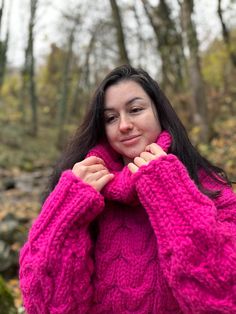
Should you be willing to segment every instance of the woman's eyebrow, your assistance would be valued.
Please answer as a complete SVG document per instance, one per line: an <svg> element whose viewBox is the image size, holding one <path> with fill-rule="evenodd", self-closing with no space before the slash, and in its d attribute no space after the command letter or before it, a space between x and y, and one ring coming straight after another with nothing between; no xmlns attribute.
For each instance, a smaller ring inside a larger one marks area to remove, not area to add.
<svg viewBox="0 0 236 314"><path fill-rule="evenodd" d="M132 98L125 103L125 106L127 106L131 104L137 100L143 100L143 98L141 97L136 97ZM104 108L104 111L115 110L115 108L111 107L107 108Z"/></svg>

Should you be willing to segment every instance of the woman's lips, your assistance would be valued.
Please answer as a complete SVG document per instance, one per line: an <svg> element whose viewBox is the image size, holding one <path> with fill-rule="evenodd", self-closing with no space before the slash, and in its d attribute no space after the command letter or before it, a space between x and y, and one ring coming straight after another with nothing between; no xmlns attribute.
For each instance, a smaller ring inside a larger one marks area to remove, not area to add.
<svg viewBox="0 0 236 314"><path fill-rule="evenodd" d="M139 141L140 135L138 135L136 136L129 137L127 138L120 141L125 145L132 145Z"/></svg>

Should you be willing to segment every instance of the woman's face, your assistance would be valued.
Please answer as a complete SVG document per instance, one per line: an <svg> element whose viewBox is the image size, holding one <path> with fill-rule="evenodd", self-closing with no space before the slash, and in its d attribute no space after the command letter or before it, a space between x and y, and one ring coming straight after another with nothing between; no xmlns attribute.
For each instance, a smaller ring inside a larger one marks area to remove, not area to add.
<svg viewBox="0 0 236 314"><path fill-rule="evenodd" d="M105 93L105 104L104 108L105 128L107 138L109 143L114 150L122 155L125 164L127 164L145 150L146 146L156 141L157 137L161 131L161 127L156 110L152 103L151 99L139 84L131 80L127 81L122 81L108 88Z"/></svg>

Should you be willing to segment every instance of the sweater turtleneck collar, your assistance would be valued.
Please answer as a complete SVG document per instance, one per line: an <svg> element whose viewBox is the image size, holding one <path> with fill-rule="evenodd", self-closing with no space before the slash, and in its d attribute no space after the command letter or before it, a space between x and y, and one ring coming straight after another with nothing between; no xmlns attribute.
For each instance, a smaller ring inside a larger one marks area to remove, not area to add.
<svg viewBox="0 0 236 314"><path fill-rule="evenodd" d="M87 157L92 156L96 156L104 160L106 166L109 171L115 175L113 179L105 186L101 192L105 199L116 201L127 204L136 204L137 200L136 192L134 186L134 182L132 174L129 170L128 167L123 164L122 156L116 152L112 149L108 142L102 142L95 146L87 155ZM172 141L171 136L167 131L162 131L157 138L156 143L166 152L168 152Z"/></svg>

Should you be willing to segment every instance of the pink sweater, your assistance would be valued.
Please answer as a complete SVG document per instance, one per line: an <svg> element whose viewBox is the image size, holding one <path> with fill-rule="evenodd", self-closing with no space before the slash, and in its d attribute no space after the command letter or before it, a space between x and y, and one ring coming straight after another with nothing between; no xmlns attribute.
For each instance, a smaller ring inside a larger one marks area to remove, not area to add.
<svg viewBox="0 0 236 314"><path fill-rule="evenodd" d="M54 190L47 199L39 216L33 225L27 242L21 251L20 262L20 281L25 307L28 314L113 314L123 314L212 313L236 313L236 197L230 188L222 184L217 184L202 174L201 180L205 187L215 189L222 189L221 195L213 201L201 193L189 176L186 169L176 156L169 154L151 162L146 166L142 166L136 174L132 175L127 167L123 167L118 156L105 144L100 144L88 154L99 156L105 161L107 167L115 174L115 178L100 193L74 176L70 169L64 172ZM166 151L170 144L170 136L164 131L157 141ZM92 240L89 226L95 219L98 226L98 235L96 241Z"/></svg>

